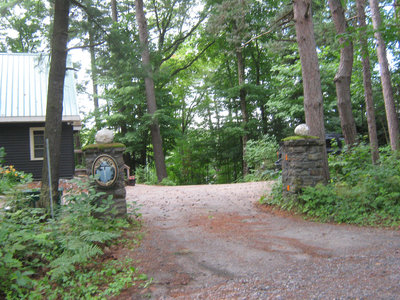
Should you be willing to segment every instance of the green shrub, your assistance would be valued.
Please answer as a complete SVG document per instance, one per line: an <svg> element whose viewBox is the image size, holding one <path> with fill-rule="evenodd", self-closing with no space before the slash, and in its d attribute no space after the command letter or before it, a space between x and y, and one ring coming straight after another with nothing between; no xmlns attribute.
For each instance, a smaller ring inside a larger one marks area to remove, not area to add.
<svg viewBox="0 0 400 300"><path fill-rule="evenodd" d="M4 164L5 162L5 155L6 155L4 147L0 147L0 165Z"/></svg>
<svg viewBox="0 0 400 300"><path fill-rule="evenodd" d="M25 174L25 173L21 171L17 171L12 165L6 166L0 165L0 194L4 194L8 191L12 190L15 185L23 183L31 182L32 180L32 175L30 174Z"/></svg>
<svg viewBox="0 0 400 300"><path fill-rule="evenodd" d="M0 212L0 298L17 299L29 297L33 299L58 298L69 299L101 297L116 295L123 289L133 284L139 276L129 263L117 266L98 262L98 257L103 254L103 248L110 245L121 236L122 230L131 225L126 219L119 219L114 217L110 208L110 198L100 201L104 193L97 193L90 182L83 183L76 180L79 192L70 195L65 199L66 203L57 210L55 219L50 219L43 210L20 205L26 202L24 194L16 193L8 196L7 209ZM105 211L112 214L104 215Z"/></svg>
<svg viewBox="0 0 400 300"><path fill-rule="evenodd" d="M273 190L271 197L262 200L266 203L279 206L284 209L294 210L318 221L380 226L398 226L400 222L400 163L396 154L386 148L380 149L380 162L376 165L372 164L368 146L363 144L350 149L345 149L340 155L330 155L329 162L332 180L329 184L304 188L295 200L282 198L282 186L278 184Z"/></svg>
<svg viewBox="0 0 400 300"><path fill-rule="evenodd" d="M164 178L161 182L160 184L164 186L176 186L176 183L170 179L168 178Z"/></svg>
<svg viewBox="0 0 400 300"><path fill-rule="evenodd" d="M250 174L246 175L243 181L250 181L265 180L270 179L276 177L277 173L275 170L275 166L274 164L277 159L277 153L279 146L274 136L265 135L259 140L248 140L246 147L246 152L244 158L250 170Z"/></svg>
<svg viewBox="0 0 400 300"><path fill-rule="evenodd" d="M155 167L154 165L147 165L143 167L137 167L135 170L135 174L136 182L140 184L144 184L155 185L158 183L158 180Z"/></svg>

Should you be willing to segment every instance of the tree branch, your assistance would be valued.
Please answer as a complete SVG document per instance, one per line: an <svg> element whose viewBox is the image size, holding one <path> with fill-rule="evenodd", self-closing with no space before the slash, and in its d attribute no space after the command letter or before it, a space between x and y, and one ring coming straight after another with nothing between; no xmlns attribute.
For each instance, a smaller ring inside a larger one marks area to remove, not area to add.
<svg viewBox="0 0 400 300"><path fill-rule="evenodd" d="M171 53L162 59L160 65L172 57L177 50L180 44L182 44L189 36L193 34L193 33L199 26L204 20L206 18L205 16L199 19L199 20L186 35L183 36L174 41L165 51L166 52L170 51L172 49Z"/></svg>
<svg viewBox="0 0 400 300"><path fill-rule="evenodd" d="M253 41L258 39L263 36L271 33L275 30L275 26L280 26L280 27L291 22L293 18L293 11L292 9L289 11L277 20L270 26L268 31L262 33L252 38L246 42L240 47L243 48L249 44Z"/></svg>
<svg viewBox="0 0 400 300"><path fill-rule="evenodd" d="M71 47L66 49L66 51L72 50L75 49L82 49L94 47L101 45L105 43L105 41L104 41L97 43L88 45L76 46Z"/></svg>
<svg viewBox="0 0 400 300"><path fill-rule="evenodd" d="M173 72L171 73L171 77L175 76L175 75L184 70L188 68L196 61L200 58L203 53L215 43L215 41L213 41L210 43L199 53L186 65L182 67L177 69Z"/></svg>

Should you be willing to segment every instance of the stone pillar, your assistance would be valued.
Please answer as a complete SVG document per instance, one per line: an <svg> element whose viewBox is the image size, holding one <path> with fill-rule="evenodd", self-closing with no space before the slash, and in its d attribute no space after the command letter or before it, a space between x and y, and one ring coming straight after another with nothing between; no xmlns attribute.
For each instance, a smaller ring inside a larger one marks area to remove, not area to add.
<svg viewBox="0 0 400 300"><path fill-rule="evenodd" d="M283 192L284 196L292 195L296 196L300 192L302 188L309 186L314 186L319 183L326 183L323 170L322 154L324 142L316 138L305 136L296 136L290 138L284 139L282 147L282 174Z"/></svg>
<svg viewBox="0 0 400 300"><path fill-rule="evenodd" d="M124 165L123 154L126 148L125 145L117 143L112 143L113 138L113 133L105 132L108 134L112 135L112 137L105 139L101 135L99 138L96 134L96 144L86 146L83 150L85 158L87 172L89 176L98 174L98 178L95 182L95 187L98 192L103 192L106 194L102 197L106 198L111 194L113 197L113 208L116 209L118 217L126 217L127 213L126 194L124 176Z"/></svg>

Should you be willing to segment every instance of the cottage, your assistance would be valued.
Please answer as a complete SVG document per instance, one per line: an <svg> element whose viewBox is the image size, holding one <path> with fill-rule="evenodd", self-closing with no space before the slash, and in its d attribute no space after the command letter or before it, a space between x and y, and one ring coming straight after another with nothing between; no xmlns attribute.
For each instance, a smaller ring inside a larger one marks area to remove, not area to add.
<svg viewBox="0 0 400 300"><path fill-rule="evenodd" d="M45 150L44 135L49 66L49 59L47 55L39 54L30 54L0 53L0 147L4 147L6 152L6 163L14 165L16 169L33 174L34 179L41 179L43 155ZM81 129L81 123L76 98L75 84L73 71L67 69L65 80L62 125L62 138L60 168L60 178L73 178L74 170L74 142L73 135Z"/></svg>

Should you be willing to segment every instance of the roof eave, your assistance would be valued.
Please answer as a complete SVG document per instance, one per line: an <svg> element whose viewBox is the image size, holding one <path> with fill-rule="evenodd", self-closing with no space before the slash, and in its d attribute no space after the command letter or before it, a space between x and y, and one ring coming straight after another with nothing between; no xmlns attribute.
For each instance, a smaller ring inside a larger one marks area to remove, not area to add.
<svg viewBox="0 0 400 300"><path fill-rule="evenodd" d="M37 122L45 122L45 116L29 116L27 117L0 117L0 123L18 123ZM80 117L78 116L63 116L62 119L63 122L70 122L81 121Z"/></svg>

